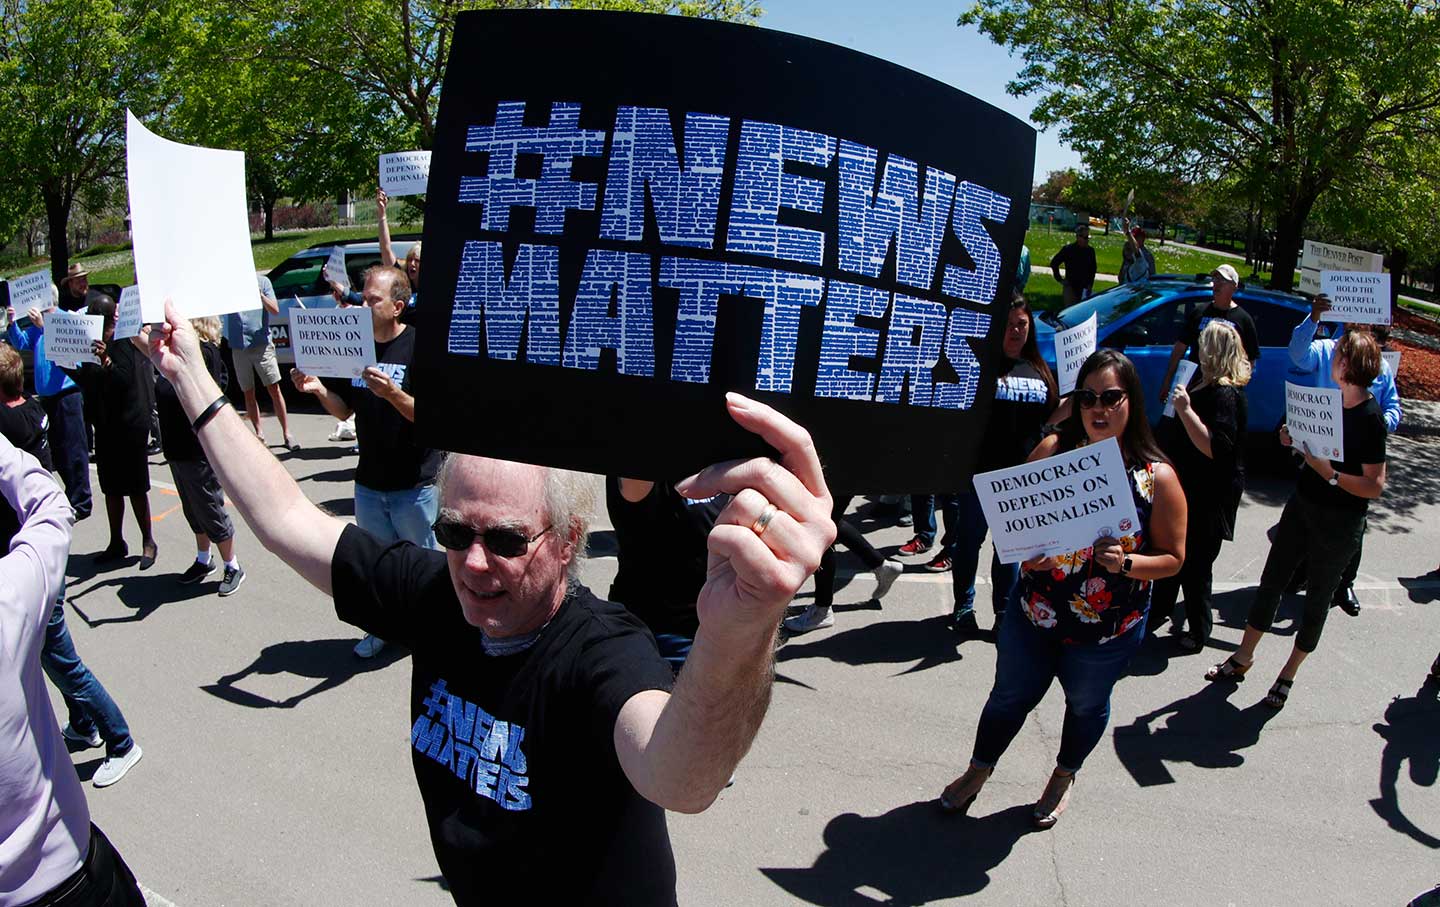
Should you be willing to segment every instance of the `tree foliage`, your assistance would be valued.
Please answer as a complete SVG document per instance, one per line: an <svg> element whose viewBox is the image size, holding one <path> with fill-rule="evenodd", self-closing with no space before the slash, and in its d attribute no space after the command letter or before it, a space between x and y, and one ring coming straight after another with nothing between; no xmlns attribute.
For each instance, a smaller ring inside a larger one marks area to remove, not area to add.
<svg viewBox="0 0 1440 907"><path fill-rule="evenodd" d="M1304 223L1327 193L1338 201L1367 174L1389 172L1410 146L1435 142L1440 128L1440 17L1435 3L1411 0L1179 0L982 0L959 18L1022 56L1025 64L1008 89L1017 96L1039 95L1034 120L1059 129L1097 177L1118 181L1149 171L1189 184L1225 182L1250 188L1277 219L1274 283L1291 286ZM1353 206L1387 206L1385 197L1346 197Z"/></svg>

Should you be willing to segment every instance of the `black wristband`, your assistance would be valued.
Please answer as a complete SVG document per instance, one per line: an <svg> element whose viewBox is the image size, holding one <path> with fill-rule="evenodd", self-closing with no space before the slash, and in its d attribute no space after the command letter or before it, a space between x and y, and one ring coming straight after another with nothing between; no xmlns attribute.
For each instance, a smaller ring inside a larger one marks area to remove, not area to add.
<svg viewBox="0 0 1440 907"><path fill-rule="evenodd" d="M194 419L192 423L192 430L197 434L205 424L207 424L224 406L229 405L229 401L227 397L222 394Z"/></svg>

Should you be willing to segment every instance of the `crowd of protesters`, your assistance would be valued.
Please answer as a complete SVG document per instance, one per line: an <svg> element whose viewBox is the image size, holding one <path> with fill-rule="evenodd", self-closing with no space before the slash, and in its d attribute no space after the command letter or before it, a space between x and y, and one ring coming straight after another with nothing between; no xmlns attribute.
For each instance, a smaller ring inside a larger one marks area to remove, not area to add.
<svg viewBox="0 0 1440 907"><path fill-rule="evenodd" d="M25 717L23 735L0 735L0 761L27 767L0 778L0 904L142 904L127 866L90 820L64 746L106 746L96 788L120 781L142 754L118 707L80 659L64 626L64 585L71 524L90 515L90 440L111 536L94 560L109 565L129 556L123 529L127 501L140 531L140 571L159 559L149 511L151 441L158 440L197 548L176 584L202 583L224 568L217 594L234 595L246 576L236 553L234 508L266 547L334 601L338 616L366 632L354 654L369 659L393 642L412 653L412 758L439 865L458 903L539 894L576 902L674 903L674 866L662 811L704 809L728 781L763 720L776 644L832 625L837 539L875 576L874 600L885 597L911 557L953 578L952 628L963 638L981 636L975 589L987 526L974 488L912 498L915 536L887 557L845 516L855 495L831 493L805 430L762 404L732 395L730 415L780 453L781 471L720 463L674 486L629 476L608 476L604 497L618 546L618 571L605 602L575 579L591 506L583 478L558 470L442 453L418 442L410 371L425 310L419 301L420 243L401 261L394 256L381 191L381 263L333 290L337 303L370 309L377 364L349 382L290 371L291 382L338 421L332 440L356 440L354 527L315 508L265 446L255 379L267 389L286 451L296 450L269 328L275 290L260 276L257 309L220 318L168 318L131 341L115 341L116 303L73 268L55 300L103 318L94 363L60 369L45 356L45 312L32 308L0 347L0 531L7 542L0 593L6 635L20 641L5 669L0 720ZM1192 314L1172 352L1160 398L1174 407L1153 432L1139 375L1123 353L1102 348L1083 363L1074 392L1063 399L1036 342L1033 311L1018 293L1009 309L994 393L975 471L999 470L1113 438L1119 444L1140 524L1124 536L1013 566L993 556L989 576L997 666L966 770L940 793L942 811L966 812L1056 678L1066 699L1056 766L1031 810L1036 827L1051 828L1067 809L1077 774L1107 729L1112 688L1150 632L1173 620L1182 650L1202 651L1210 640L1212 567L1234 532L1246 475L1247 385L1259 351L1253 322L1234 299L1239 275L1225 264L1211 273L1215 301ZM1305 451L1298 484L1277 526L1239 650L1205 674L1214 682L1244 680L1284 592L1299 575L1307 593L1301 630L1264 703L1284 708L1301 664L1316 648L1331 604L1358 611L1354 590L1369 503L1385 491L1386 437L1401 419L1393 380L1380 355L1383 337L1358 324L1319 340L1314 329L1329 304L1322 295L1293 334L1291 364L1344 397L1344 456L1331 461ZM1090 295L1095 261L1084 227L1050 264L1069 302ZM467 770L448 755L458 715L510 728L508 739L487 740ZM1127 228L1126 280L1143 281L1155 272L1143 232ZM61 729L37 680L43 672L59 690L70 713ZM565 874L544 871L544 853L557 847L577 860ZM20 357L12 348L33 350L35 397L25 395ZM557 794L535 806L524 782L542 776ZM803 581L815 574L814 601L786 616ZM482 868L498 860L513 868L514 891ZM223 390L232 376L243 390L244 417L235 412ZM1171 385L1183 357L1199 364L1188 385ZM534 807L533 821L516 826L510 815ZM946 529L935 554L938 509Z"/></svg>

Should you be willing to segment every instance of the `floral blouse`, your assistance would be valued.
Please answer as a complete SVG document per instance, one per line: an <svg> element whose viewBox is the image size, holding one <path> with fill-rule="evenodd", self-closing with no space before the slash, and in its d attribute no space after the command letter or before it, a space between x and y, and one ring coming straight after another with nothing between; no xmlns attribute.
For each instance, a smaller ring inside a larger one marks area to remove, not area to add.
<svg viewBox="0 0 1440 907"><path fill-rule="evenodd" d="M1059 556L1059 565L1047 572L1026 571L1021 577L1020 596L1022 610L1034 626L1059 633L1063 644L1104 644L1122 635L1139 623L1145 623L1151 599L1151 582L1111 573L1094 562L1092 547ZM1127 553L1144 553L1148 547L1148 530L1154 495L1154 462L1128 471L1139 522L1136 532L1122 537L1119 542Z"/></svg>

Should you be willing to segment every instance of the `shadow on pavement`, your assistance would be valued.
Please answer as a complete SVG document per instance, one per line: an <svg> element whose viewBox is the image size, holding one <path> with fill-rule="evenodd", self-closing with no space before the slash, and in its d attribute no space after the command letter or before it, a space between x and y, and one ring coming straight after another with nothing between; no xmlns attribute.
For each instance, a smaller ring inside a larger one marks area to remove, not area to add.
<svg viewBox="0 0 1440 907"><path fill-rule="evenodd" d="M354 441L348 442L336 442L329 446L302 447L297 450L277 453L282 460L308 461L331 460L357 456L350 448L354 445Z"/></svg>
<svg viewBox="0 0 1440 907"><path fill-rule="evenodd" d="M1215 625L1240 630L1246 627L1252 603L1259 586L1242 589L1231 590L1211 597ZM1298 631L1304 605L1304 593L1296 595L1282 595L1269 635L1284 637L1294 636ZM1209 645L1216 645L1213 636Z"/></svg>
<svg viewBox="0 0 1440 907"><path fill-rule="evenodd" d="M317 505L325 512L334 516L355 516L354 497L343 497L323 502Z"/></svg>
<svg viewBox="0 0 1440 907"><path fill-rule="evenodd" d="M1396 578L1400 585L1406 590L1411 601L1418 604L1427 604L1440 600L1440 569L1428 573L1413 577Z"/></svg>
<svg viewBox="0 0 1440 907"><path fill-rule="evenodd" d="M913 664L900 674L914 673L962 659L956 648L957 637L948 627L948 617L937 616L921 620L899 620L876 623L815 638L809 636L793 638L777 652L777 662L786 662L803 658L823 658L850 665L879 664ZM844 606L836 606L837 613L845 611Z"/></svg>
<svg viewBox="0 0 1440 907"><path fill-rule="evenodd" d="M133 575L102 580L80 591L67 594L67 599L73 609L87 625L93 628L114 623L141 622L162 606L176 604L216 595L220 580L218 570L213 580L189 585L179 584L175 573ZM110 587L116 588L116 598L125 607L131 609L133 613L118 617L90 617L77 603L81 598Z"/></svg>
<svg viewBox="0 0 1440 907"><path fill-rule="evenodd" d="M1383 723L1372 727L1386 742L1382 755L1379 780L1380 796L1370 801L1371 806L1390 828L1432 849L1440 849L1440 838L1419 828L1405 815L1399 803L1397 785L1403 764L1408 760L1410 781L1421 787L1434 787L1440 770L1440 736L1435 732L1440 720L1440 685L1428 678L1413 696L1402 698L1397 696L1386 709Z"/></svg>
<svg viewBox="0 0 1440 907"><path fill-rule="evenodd" d="M354 468L345 468L318 472L305 476L300 477L296 482L329 483L348 483L354 481Z"/></svg>
<svg viewBox="0 0 1440 907"><path fill-rule="evenodd" d="M1440 473L1433 468L1440 448L1431 443L1392 438L1387 446L1386 483L1384 494L1370 506L1368 517L1372 531L1378 529L1393 533L1408 533L1422 527L1420 513L1433 508L1440 500Z"/></svg>
<svg viewBox="0 0 1440 907"><path fill-rule="evenodd" d="M233 704L254 708L292 708L310 697L338 687L357 675L383 669L407 656L409 651L394 644L387 645L378 655L368 659L358 658L352 651L358 638L286 641L265 647L252 663L239 671L219 678L216 683L202 686L203 691ZM273 675L286 674L319 681L303 692L278 701L242 689L235 684L255 675Z"/></svg>
<svg viewBox="0 0 1440 907"><path fill-rule="evenodd" d="M810 868L760 868L760 872L794 898L817 905L855 905L868 904L917 905L943 902L978 892L990 883L989 871L1006 859L1019 839L1033 830L1030 824L1031 803L1016 805L984 817L952 816L942 813L933 799L900 806L880 816L868 817L846 812L830 820L822 834L827 848Z"/></svg>
<svg viewBox="0 0 1440 907"><path fill-rule="evenodd" d="M1114 728L1113 738L1117 756L1140 787L1174 783L1175 779L1165 763L1189 763L1201 768L1234 768L1243 764L1245 758L1239 751L1254 745L1267 722L1279 713L1258 701L1243 710L1230 702L1238 689L1237 685L1225 682L1207 683L1197 675L1197 682L1204 685L1197 693L1136 718L1131 724Z"/></svg>

